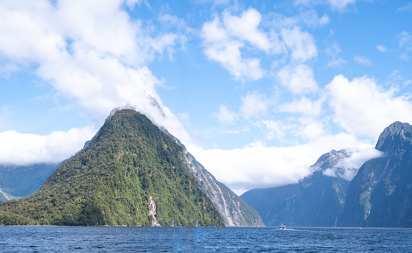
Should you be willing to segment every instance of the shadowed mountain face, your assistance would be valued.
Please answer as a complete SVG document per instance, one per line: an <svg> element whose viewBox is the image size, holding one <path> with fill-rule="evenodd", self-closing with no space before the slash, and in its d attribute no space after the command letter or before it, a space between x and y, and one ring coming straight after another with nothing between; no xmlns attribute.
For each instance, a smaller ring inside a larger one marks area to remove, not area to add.
<svg viewBox="0 0 412 253"><path fill-rule="evenodd" d="M412 198L412 126L406 123L395 122L386 128L380 136L375 148L380 151L384 152L383 156L371 160L363 164L357 174L348 187L346 203L342 218L339 223L340 226L347 226L356 227L360 226L383 227L412 227L412 210L411 206Z"/></svg>
<svg viewBox="0 0 412 253"><path fill-rule="evenodd" d="M60 164L51 164L41 163L39 164L34 164L25 166L5 165L0 165L0 201L4 201L9 199L26 197L31 195L35 193Z"/></svg>
<svg viewBox="0 0 412 253"><path fill-rule="evenodd" d="M197 179L190 173L184 159L184 149L164 133L145 116L133 110L120 110L108 119L87 147L66 161L50 176L37 193L27 198L7 201L0 203L0 224L43 224L66 225L123 225L168 226L173 219L175 225L192 226L197 219L199 225L204 226L215 224L224 227L223 220L213 203L198 187Z"/></svg>
<svg viewBox="0 0 412 253"><path fill-rule="evenodd" d="M255 189L244 193L241 197L259 212L264 222L268 226L276 226L282 223L292 226L332 227L336 225L337 220L343 211L345 200L345 192L350 182L340 177L325 176L325 171L332 168L339 170L338 163L344 159L350 157L351 151L343 150L337 151L333 150L321 156L315 164L311 167L312 173L295 184L267 189Z"/></svg>
<svg viewBox="0 0 412 253"><path fill-rule="evenodd" d="M183 147L185 151L184 156L186 163L192 174L198 180L198 184L200 188L212 201L223 218L226 226L265 226L258 212L249 205L226 186L218 181L217 181L215 177L210 173L190 154L179 140L164 129L163 130L164 132L174 139L176 143Z"/></svg>

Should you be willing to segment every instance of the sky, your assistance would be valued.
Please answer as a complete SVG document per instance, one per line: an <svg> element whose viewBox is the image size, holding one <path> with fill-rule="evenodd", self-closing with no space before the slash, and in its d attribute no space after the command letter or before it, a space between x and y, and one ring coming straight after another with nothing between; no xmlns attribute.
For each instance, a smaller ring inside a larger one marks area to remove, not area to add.
<svg viewBox="0 0 412 253"><path fill-rule="evenodd" d="M89 0L31 0L24 1L2 0L0 6L0 163L14 165L59 162L75 154L95 135L112 109L129 104L149 117L156 125L164 127L183 142L189 151L219 180L239 194L251 189L278 186L296 182L311 172L310 168L322 154L334 149L351 149L356 154L349 163L355 171L364 161L382 155L373 148L383 129L395 121L412 123L412 63L412 2L381 0L296 0L292 1L218 0Z"/></svg>

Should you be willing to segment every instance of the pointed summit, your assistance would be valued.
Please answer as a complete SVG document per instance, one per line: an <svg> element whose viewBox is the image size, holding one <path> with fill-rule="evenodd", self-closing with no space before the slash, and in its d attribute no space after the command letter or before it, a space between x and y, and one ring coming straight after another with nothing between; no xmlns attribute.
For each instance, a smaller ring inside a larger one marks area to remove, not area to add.
<svg viewBox="0 0 412 253"><path fill-rule="evenodd" d="M366 162L361 166L357 174L351 182L348 188L346 202L340 225L354 227L360 226L383 227L412 227L412 214L411 210L412 194L412 171L411 167L412 161L412 126L407 123L395 122L382 131L375 148L384 152L384 155Z"/></svg>
<svg viewBox="0 0 412 253"><path fill-rule="evenodd" d="M344 159L351 156L352 151L347 149L343 149L338 151L334 150L324 154L310 168L312 173L300 180L298 184L294 184L266 189L254 189L245 193L240 197L244 200L259 212L265 224L269 226L277 226L282 223L292 226L332 227L336 224L338 217L342 214L345 202L345 193L350 181L344 176L346 170L339 165Z"/></svg>
<svg viewBox="0 0 412 253"><path fill-rule="evenodd" d="M87 147L66 161L51 175L38 192L27 198L2 202L0 206L0 224L92 225L131 225L154 226L168 226L173 219L175 226L192 226L196 219L201 227L213 224L224 227L223 220L213 203L197 186L197 181L188 170L183 159L183 148L158 128L144 115L129 109L122 109L113 113Z"/></svg>
<svg viewBox="0 0 412 253"><path fill-rule="evenodd" d="M377 143L375 148L378 150L385 152L391 151L395 145L399 144L399 142L404 141L406 141L411 142L412 138L412 127L410 124L397 121L393 123L384 129L384 130L380 135Z"/></svg>

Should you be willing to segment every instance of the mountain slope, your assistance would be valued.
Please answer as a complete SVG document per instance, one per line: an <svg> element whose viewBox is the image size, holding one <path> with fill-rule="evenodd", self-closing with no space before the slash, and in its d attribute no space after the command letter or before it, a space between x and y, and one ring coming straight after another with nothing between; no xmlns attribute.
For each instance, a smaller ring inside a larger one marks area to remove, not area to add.
<svg viewBox="0 0 412 253"><path fill-rule="evenodd" d="M158 128L145 116L132 110L120 110L108 119L87 147L63 163L47 180L37 193L24 199L12 200L0 203L0 224L43 224L66 225L94 225L98 224L119 225L167 226L172 219L176 225L191 226L197 220L201 226L213 224L224 226L223 220L211 201L197 186L196 180L188 170L182 157L184 150Z"/></svg>
<svg viewBox="0 0 412 253"><path fill-rule="evenodd" d="M412 126L406 123L395 122L386 128L381 134L375 148L380 151L384 152L383 156L371 160L362 165L357 174L348 187L346 203L340 224L338 225L346 226L397 227L412 227L412 210L411 206L412 198Z"/></svg>
<svg viewBox="0 0 412 253"><path fill-rule="evenodd" d="M225 226L265 226L258 212L245 202L225 185L221 183L198 162L193 155L188 152L183 144L177 138L170 134L167 130L163 129L163 131L171 137L176 143L184 148L184 156L186 163L192 174L192 175L196 177L199 187L212 201L224 220Z"/></svg>
<svg viewBox="0 0 412 253"><path fill-rule="evenodd" d="M294 196L299 189L299 184L290 184L288 185L263 189L253 189L248 191L244 193L240 196L243 200L260 213L261 213L269 206L273 206L281 202Z"/></svg>
<svg viewBox="0 0 412 253"><path fill-rule="evenodd" d="M38 163L40 164L35 164L23 166L7 165L0 165L0 195L2 192L4 196L3 200L0 196L0 201L4 201L8 199L16 198L20 198L29 196L35 193L42 185L53 172L60 164L54 164Z"/></svg>
<svg viewBox="0 0 412 253"><path fill-rule="evenodd" d="M295 184L267 189L258 189L247 192L241 196L246 200L256 199L261 201L250 201L249 203L258 210L263 219L264 223L269 226L276 226L282 223L292 226L304 226L331 227L336 225L337 218L342 214L345 200L345 192L350 182L340 177L332 177L324 175L326 170L336 167L339 161L350 156L350 151L344 150L337 151L333 150L319 157L315 164L311 166L312 170L312 174L299 181L299 184ZM266 199L259 196L260 194L264 194L269 197ZM275 194L271 196L267 195Z"/></svg>

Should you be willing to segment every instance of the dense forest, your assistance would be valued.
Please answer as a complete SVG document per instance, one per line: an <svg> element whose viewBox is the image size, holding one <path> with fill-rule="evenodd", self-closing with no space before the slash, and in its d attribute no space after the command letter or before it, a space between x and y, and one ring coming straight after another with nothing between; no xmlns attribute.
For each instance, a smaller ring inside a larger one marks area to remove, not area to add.
<svg viewBox="0 0 412 253"><path fill-rule="evenodd" d="M50 225L134 225L151 226L153 217L149 215L149 197L155 201L158 221L162 226L168 226L172 219L177 226L192 226L197 219L200 226L206 226L213 224L224 227L223 220L210 199L198 188L196 180L185 165L183 149L157 127L145 116L133 110L121 110L108 120L86 148L75 155L62 164L48 179L38 192L29 197L0 203L0 225L25 225L29 224Z"/></svg>

